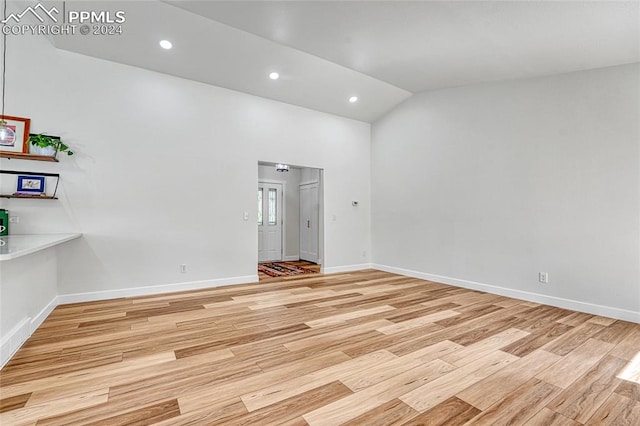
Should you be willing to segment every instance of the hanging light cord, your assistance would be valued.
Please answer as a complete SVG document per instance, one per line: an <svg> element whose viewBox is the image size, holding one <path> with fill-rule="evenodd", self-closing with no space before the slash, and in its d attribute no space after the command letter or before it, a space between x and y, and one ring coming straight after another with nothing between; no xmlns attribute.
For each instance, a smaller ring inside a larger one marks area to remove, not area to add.
<svg viewBox="0 0 640 426"><path fill-rule="evenodd" d="M5 87L6 65L6 49L7 43L5 30L6 22L7 1L5 0L3 2L3 23L2 27L3 35L2 34L3 40L3 56L2 85L2 111L0 121L4 121L5 113Z"/></svg>
<svg viewBox="0 0 640 426"><path fill-rule="evenodd" d="M3 24L2 25L2 116L0 119L0 121L4 121L4 85L5 77L7 73L7 35L4 31L4 27L8 24L5 22L7 19L7 0L4 0L2 15Z"/></svg>

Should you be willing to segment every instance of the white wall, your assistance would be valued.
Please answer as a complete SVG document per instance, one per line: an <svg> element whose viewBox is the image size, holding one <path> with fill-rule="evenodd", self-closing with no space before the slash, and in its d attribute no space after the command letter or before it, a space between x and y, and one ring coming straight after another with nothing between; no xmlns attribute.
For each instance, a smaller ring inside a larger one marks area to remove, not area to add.
<svg viewBox="0 0 640 426"><path fill-rule="evenodd" d="M373 125L372 134L373 264L385 265L461 284L540 300L640 320L640 205L639 164L640 70L638 64L540 78L434 91L414 96ZM538 271L549 272L550 284L538 284Z"/></svg>
<svg viewBox="0 0 640 426"><path fill-rule="evenodd" d="M2 262L0 266L1 271L0 276L0 367L2 367L46 317L55 306L55 301L57 293L57 271L58 265L56 253L57 248L52 247L30 255Z"/></svg>
<svg viewBox="0 0 640 426"><path fill-rule="evenodd" d="M256 278L257 244L255 187L258 177L256 165L259 160L299 164L325 169L325 209L339 219L324 226L325 266L347 267L368 262L361 252L370 247L370 124L338 117L140 69L57 50L40 37L9 37L7 69L7 114L32 118L32 131L61 135L78 154L55 164L2 160L2 168L53 171L61 172L61 201L3 200L1 205L22 218L20 224L12 228L13 233L82 231L84 237L59 248L59 294L89 293L139 287L157 290L151 286L189 282ZM354 193L362 200L362 209L354 216L349 203ZM179 273L179 264L188 264L188 274ZM243 222L243 211L251 212L249 220Z"/></svg>
<svg viewBox="0 0 640 426"><path fill-rule="evenodd" d="M296 168L290 168L290 171L285 173L277 172L273 166L260 165L258 168L258 180L281 181L284 183L284 197L285 223L283 239L285 260L297 260L299 257L299 215L300 211L299 200L299 191L300 177L302 169Z"/></svg>
<svg viewBox="0 0 640 426"><path fill-rule="evenodd" d="M305 168L301 170L300 181L302 184L307 183L320 182L320 170L307 168Z"/></svg>

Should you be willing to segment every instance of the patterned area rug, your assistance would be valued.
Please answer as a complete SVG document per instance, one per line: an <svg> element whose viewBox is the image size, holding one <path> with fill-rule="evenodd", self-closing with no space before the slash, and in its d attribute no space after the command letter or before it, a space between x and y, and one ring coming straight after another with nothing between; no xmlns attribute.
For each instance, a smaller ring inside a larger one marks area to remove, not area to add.
<svg viewBox="0 0 640 426"><path fill-rule="evenodd" d="M260 263L258 266L258 271L263 273L272 277L291 276L291 275L310 274L317 273L316 271L306 268L287 262L267 262L265 263Z"/></svg>

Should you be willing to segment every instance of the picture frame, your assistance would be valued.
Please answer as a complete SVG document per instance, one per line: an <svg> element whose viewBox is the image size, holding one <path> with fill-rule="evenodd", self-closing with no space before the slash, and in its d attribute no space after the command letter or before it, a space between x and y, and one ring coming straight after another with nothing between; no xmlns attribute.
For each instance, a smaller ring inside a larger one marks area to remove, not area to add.
<svg viewBox="0 0 640 426"><path fill-rule="evenodd" d="M13 137L8 142L0 142L0 151L19 153L28 153L28 142L30 126L30 119L28 118L4 115L5 116L0 116L0 119L6 121L7 127L13 131Z"/></svg>
<svg viewBox="0 0 640 426"><path fill-rule="evenodd" d="M18 194L41 195L45 193L45 176L18 175L17 182L17 189L16 193Z"/></svg>

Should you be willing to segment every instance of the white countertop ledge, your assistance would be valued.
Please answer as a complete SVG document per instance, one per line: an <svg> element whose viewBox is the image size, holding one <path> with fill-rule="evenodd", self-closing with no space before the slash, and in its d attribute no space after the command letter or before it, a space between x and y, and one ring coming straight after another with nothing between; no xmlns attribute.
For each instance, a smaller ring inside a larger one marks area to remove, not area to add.
<svg viewBox="0 0 640 426"><path fill-rule="evenodd" d="M11 235L0 238L0 261L6 261L14 259L40 251L66 242L81 237L82 233L68 233L66 234L31 234Z"/></svg>

